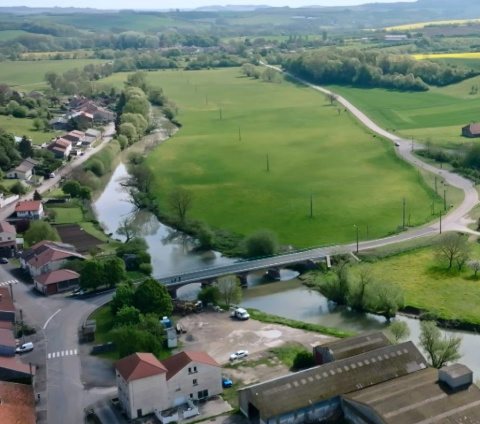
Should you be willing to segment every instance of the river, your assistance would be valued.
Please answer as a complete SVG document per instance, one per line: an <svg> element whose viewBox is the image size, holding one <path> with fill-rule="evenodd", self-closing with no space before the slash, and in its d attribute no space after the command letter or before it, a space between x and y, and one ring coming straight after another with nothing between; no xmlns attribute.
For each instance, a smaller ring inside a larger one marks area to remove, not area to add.
<svg viewBox="0 0 480 424"><path fill-rule="evenodd" d="M132 204L128 202L126 194L121 191L118 179L127 175L125 164L120 162L104 190L95 203L97 218L108 233L115 233L123 218L133 215L139 232L146 240L152 257L153 275L173 274L213 266L231 263L234 259L222 257L218 252L204 252L200 253L192 251L193 244L190 238L163 225L150 213L146 211L135 212ZM356 332L369 331L386 331L388 326L386 319L370 314L360 314L343 307L336 307L321 295L306 288L297 277L298 273L288 270L281 270L281 282L272 282L259 273L252 273L248 278L248 289L244 290L242 306L255 308L265 312L293 319ZM461 349L462 357L460 361L468 366L474 371L476 376L480 376L480 361L478 353L480 349L480 336L474 333L452 332L456 334L461 334L463 338ZM419 320L400 316L395 318L407 322L411 331L411 340L418 345L420 331ZM199 284L183 287L178 292L179 297L190 298L199 290ZM123 239L122 235L114 234L114 238Z"/></svg>

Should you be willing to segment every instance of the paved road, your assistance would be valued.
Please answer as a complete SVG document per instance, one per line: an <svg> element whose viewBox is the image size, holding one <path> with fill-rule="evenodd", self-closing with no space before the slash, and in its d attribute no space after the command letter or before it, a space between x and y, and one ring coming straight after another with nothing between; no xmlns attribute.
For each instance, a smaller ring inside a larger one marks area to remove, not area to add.
<svg viewBox="0 0 480 424"><path fill-rule="evenodd" d="M87 149L83 156L77 156L60 169L56 171L56 175L55 178L45 180L37 189L39 193L43 193L49 190L59 183L60 179L70 173L74 169L84 163L87 159L100 150L110 141L115 132L114 123L110 123L104 130L104 135L100 144L93 148ZM16 202L15 202L1 209L0 210L0 220L4 220L14 213ZM33 199L33 191L19 198L22 200L29 200Z"/></svg>

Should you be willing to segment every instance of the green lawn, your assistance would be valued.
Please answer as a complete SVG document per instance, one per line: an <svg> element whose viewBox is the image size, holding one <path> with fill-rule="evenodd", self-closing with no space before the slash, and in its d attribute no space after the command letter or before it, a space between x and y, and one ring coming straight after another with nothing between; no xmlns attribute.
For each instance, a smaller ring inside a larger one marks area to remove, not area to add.
<svg viewBox="0 0 480 424"><path fill-rule="evenodd" d="M27 61L7 61L1 63L0 84L5 84L13 86L21 86L22 91L38 90L46 87L44 80L45 72L52 71L60 74L66 71L76 68L82 68L88 64L96 64L105 63L105 60L95 59L70 59L66 60L49 60Z"/></svg>
<svg viewBox="0 0 480 424"><path fill-rule="evenodd" d="M480 324L480 274L478 279L473 278L473 271L467 268L460 273L456 270L446 271L445 267L439 267L435 259L433 247L425 247L396 255L376 262L371 265L375 277L396 283L403 287L406 297L406 305L411 306L436 313L440 317L446 319L454 319L476 324ZM480 257L480 246L474 242L474 257Z"/></svg>
<svg viewBox="0 0 480 424"><path fill-rule="evenodd" d="M39 145L50 140L57 135L53 132L36 131L32 126L33 120L28 118L17 118L10 116L0 115L0 128L19 137L27 136L28 138L32 139L33 143Z"/></svg>
<svg viewBox="0 0 480 424"><path fill-rule="evenodd" d="M191 72L181 71L149 72L148 76L153 85L162 86L169 97L179 104L180 110L178 119L184 126L172 139L164 143L149 156L148 163L156 172L155 193L163 205L170 189L177 185L191 189L196 195L191 217L205 220L213 226L246 235L260 228L269 228L277 233L281 242L301 247L353 241L355 234L354 225L369 226L370 239L395 232L402 218L401 201L406 196L411 223L417 225L430 219L431 190L419 183L416 171L397 158L391 143L374 136L348 114L326 104L323 95L305 87L286 82L282 84L270 84L240 76L238 69ZM120 85L127 74L117 74L103 81ZM310 219L310 196L313 196L314 219ZM271 170L266 171L267 154Z"/></svg>
<svg viewBox="0 0 480 424"><path fill-rule="evenodd" d="M461 137L461 127L480 119L480 93L471 94L471 86L480 85L480 76L445 87L438 88L432 87L428 92L401 92L383 89L365 89L343 86L327 86L332 90L345 97L365 113L380 126L392 132L396 132L407 139L413 137L424 142L429 138L433 143L448 147L452 147L472 140Z"/></svg>
<svg viewBox="0 0 480 424"><path fill-rule="evenodd" d="M56 213L55 223L59 224L81 223L83 220L83 216L82 211L78 208L59 208L49 207L48 210L53 211ZM83 227L83 222L82 225Z"/></svg>

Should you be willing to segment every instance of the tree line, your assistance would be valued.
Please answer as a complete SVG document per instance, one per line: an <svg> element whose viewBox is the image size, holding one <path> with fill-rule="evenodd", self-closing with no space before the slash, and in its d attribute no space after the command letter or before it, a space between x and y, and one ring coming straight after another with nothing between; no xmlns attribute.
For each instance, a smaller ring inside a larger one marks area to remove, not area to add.
<svg viewBox="0 0 480 424"><path fill-rule="evenodd" d="M452 67L424 60L417 60L407 55L394 55L386 54L376 51L364 51L353 49L344 50L336 48L326 49L326 50L306 52L296 57L286 59L283 63L285 69L295 75L314 83L323 84L348 84L361 87L380 87L405 91L425 91L429 89L428 85L445 86L478 75L478 71L457 67Z"/></svg>

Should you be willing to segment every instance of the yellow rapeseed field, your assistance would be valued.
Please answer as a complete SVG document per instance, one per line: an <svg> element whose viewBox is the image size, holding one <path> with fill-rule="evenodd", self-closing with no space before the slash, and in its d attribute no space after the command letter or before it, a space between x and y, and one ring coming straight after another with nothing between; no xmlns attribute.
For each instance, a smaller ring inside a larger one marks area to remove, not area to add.
<svg viewBox="0 0 480 424"><path fill-rule="evenodd" d="M449 25L464 25L470 23L475 23L480 22L480 19L471 19L467 20L459 20L439 21L416 23L402 25L390 27L385 28L386 31L403 31L419 29L425 28L427 26L436 25L434 26Z"/></svg>
<svg viewBox="0 0 480 424"><path fill-rule="evenodd" d="M436 53L416 54L412 56L417 60L428 59L441 59L445 58L458 59L480 59L480 52L467 52L463 53Z"/></svg>

